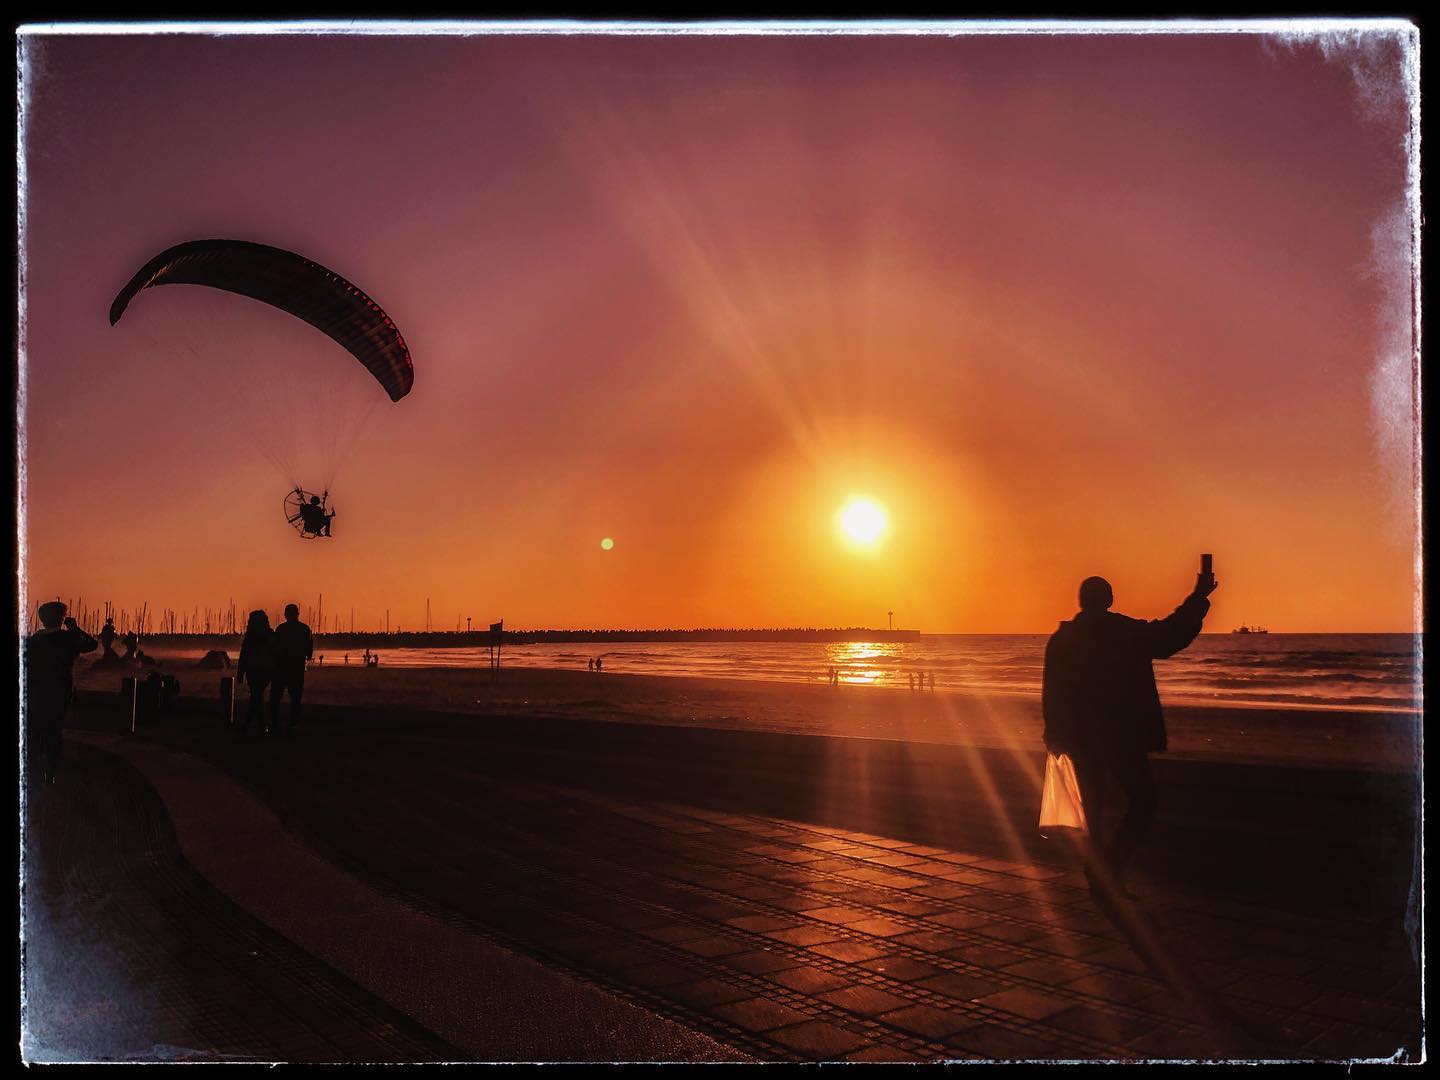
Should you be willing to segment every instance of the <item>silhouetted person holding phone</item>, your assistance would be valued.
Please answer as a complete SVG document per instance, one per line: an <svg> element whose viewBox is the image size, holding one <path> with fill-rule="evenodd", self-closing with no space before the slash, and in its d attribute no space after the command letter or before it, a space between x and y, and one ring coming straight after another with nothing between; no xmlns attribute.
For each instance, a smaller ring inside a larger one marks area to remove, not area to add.
<svg viewBox="0 0 1440 1080"><path fill-rule="evenodd" d="M255 724L258 737L264 738L267 728L264 706L265 692L274 679L276 664L274 633L270 626L267 614L262 610L254 610L249 615L237 662L236 682L246 682L249 692L249 706L241 732L242 737L248 734L251 723Z"/></svg>
<svg viewBox="0 0 1440 1080"><path fill-rule="evenodd" d="M1110 584L1101 577L1087 578L1079 588L1080 612L1071 620L1061 623L1046 645L1042 692L1045 746L1053 753L1068 753L1074 762L1090 836L1086 875L1096 899L1106 899L1111 892L1129 896L1123 880L1124 868L1154 817L1156 800L1148 753L1165 751L1168 740L1151 662L1184 650L1199 633L1217 583L1212 572L1202 571L1191 594L1167 618L1145 622L1112 612L1113 594ZM1106 801L1107 778L1115 780L1127 797L1127 809L1112 838L1104 838L1102 816Z"/></svg>
<svg viewBox="0 0 1440 1080"><path fill-rule="evenodd" d="M284 608L285 621L274 630L276 669L271 696L271 730L279 733L279 711L282 694L288 691L290 695L290 708L288 714L287 735L293 735L299 719L303 694L305 664L313 655L313 637L308 625L300 621L298 605L291 603Z"/></svg>
<svg viewBox="0 0 1440 1080"><path fill-rule="evenodd" d="M76 620L66 616L67 606L58 600L40 606L37 612L42 627L26 639L25 646L25 689L28 762L31 783L54 783L59 764L64 719L73 695L73 669L76 658L99 647L97 641L78 627Z"/></svg>

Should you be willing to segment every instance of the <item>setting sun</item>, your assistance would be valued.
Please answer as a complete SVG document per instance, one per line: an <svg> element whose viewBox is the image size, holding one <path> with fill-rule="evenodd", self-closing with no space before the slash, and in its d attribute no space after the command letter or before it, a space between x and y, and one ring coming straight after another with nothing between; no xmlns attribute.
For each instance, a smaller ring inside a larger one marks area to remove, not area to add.
<svg viewBox="0 0 1440 1080"><path fill-rule="evenodd" d="M885 510L872 500L858 497L847 501L839 511L838 522L841 533L855 544L866 547L872 547L878 544L888 530L888 516Z"/></svg>

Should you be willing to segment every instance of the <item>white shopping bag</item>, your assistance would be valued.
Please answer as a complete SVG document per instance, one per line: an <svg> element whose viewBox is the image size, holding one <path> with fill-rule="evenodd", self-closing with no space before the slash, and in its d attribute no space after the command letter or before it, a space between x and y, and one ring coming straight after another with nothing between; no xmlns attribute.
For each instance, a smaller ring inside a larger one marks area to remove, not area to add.
<svg viewBox="0 0 1440 1080"><path fill-rule="evenodd" d="M1049 754L1047 758L1039 821L1039 826L1042 830L1056 828L1073 828L1084 832L1088 831L1080 790L1073 763L1068 754L1057 755Z"/></svg>

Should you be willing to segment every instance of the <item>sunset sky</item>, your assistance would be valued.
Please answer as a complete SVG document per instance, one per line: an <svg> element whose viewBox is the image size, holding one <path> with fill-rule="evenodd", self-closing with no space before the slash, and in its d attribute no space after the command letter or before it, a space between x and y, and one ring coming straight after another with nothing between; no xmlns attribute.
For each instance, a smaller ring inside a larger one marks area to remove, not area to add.
<svg viewBox="0 0 1440 1080"><path fill-rule="evenodd" d="M458 615L514 627L885 626L940 632L1044 632L1072 614L1081 578L1108 576L1121 612L1158 618L1188 592L1202 551L1214 552L1219 588L1209 631L1257 621L1276 631L1410 631L1416 594L1405 89L1395 37L1326 44L1251 36L703 37L586 35L437 37L27 37L27 583L31 603L57 595L135 607L314 604L369 628L382 621L452 628ZM414 392L393 406L355 360L304 323L247 299L181 285L143 292L117 327L106 322L111 299L143 261L177 241L206 237L249 239L298 251L355 281L394 316L415 358ZM279 504L291 482L321 487L334 463L335 539L305 542L285 525ZM870 548L842 536L836 514L852 495L882 506L889 527ZM307 438L347 433L353 419L359 437L333 461Z"/></svg>

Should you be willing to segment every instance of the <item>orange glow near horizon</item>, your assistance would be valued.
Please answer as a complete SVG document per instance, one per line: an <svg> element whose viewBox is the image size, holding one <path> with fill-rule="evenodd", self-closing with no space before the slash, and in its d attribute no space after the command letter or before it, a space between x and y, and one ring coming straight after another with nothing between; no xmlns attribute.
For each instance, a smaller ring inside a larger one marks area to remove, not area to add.
<svg viewBox="0 0 1440 1080"><path fill-rule="evenodd" d="M1403 250L1374 246L1403 203L1405 103L1358 95L1346 53L1237 35L1040 38L647 38L535 36L458 39L58 38L46 41L28 112L25 584L28 604L57 595L128 608L313 605L358 628L451 626L466 617L516 628L887 626L937 633L1044 633L1075 612L1078 582L1099 573L1115 585L1117 611L1155 619L1191 589L1201 551L1213 551L1218 582L1208 632L1256 622L1278 632L1416 629L1415 416L1405 392L1410 277ZM415 358L415 391L392 406L347 355L303 324L248 300L181 286L150 290L115 328L104 317L114 293L142 261L175 240L213 234L281 244L335 268L377 299L402 330ZM278 510L290 485L321 488L324 455L336 455L334 539L300 541ZM406 131L405 155L376 165L374 131ZM423 81L376 72L430 71Z"/></svg>

